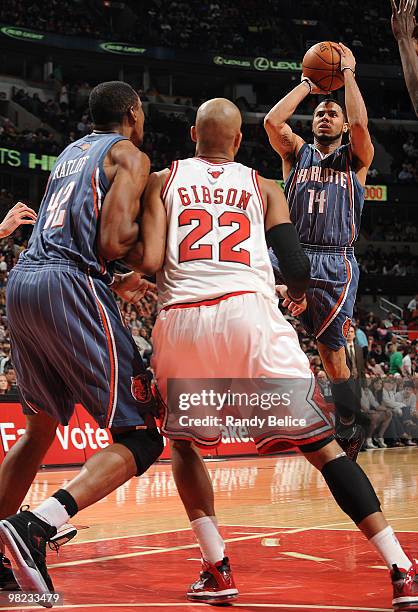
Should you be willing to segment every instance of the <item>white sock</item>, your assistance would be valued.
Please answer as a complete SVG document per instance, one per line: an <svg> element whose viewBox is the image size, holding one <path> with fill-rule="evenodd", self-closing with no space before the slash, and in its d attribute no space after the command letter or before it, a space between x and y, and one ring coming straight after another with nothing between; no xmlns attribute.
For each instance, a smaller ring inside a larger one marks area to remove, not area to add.
<svg viewBox="0 0 418 612"><path fill-rule="evenodd" d="M384 560L390 570L393 570L392 565L395 564L401 569L408 571L412 565L412 563L403 550L391 526L388 526L369 540L374 546Z"/></svg>
<svg viewBox="0 0 418 612"><path fill-rule="evenodd" d="M224 542L218 530L216 517L204 516L191 522L191 527L198 541L204 559L213 564L214 564L223 559L225 555L225 547Z"/></svg>
<svg viewBox="0 0 418 612"><path fill-rule="evenodd" d="M58 529L68 521L70 517L65 508L55 497L50 497L40 504L36 509L32 511L37 517Z"/></svg>

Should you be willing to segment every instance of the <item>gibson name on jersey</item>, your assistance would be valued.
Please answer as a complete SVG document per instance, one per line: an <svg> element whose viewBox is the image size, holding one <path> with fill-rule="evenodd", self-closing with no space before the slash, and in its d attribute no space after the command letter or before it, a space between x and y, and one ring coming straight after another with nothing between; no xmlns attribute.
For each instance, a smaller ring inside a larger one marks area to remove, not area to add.
<svg viewBox="0 0 418 612"><path fill-rule="evenodd" d="M188 206L192 204L225 205L239 209L246 210L252 196L252 194L244 189L239 189L232 187L225 189L220 187L212 189L204 185L191 185L189 188L181 186L177 188L178 195L183 206Z"/></svg>

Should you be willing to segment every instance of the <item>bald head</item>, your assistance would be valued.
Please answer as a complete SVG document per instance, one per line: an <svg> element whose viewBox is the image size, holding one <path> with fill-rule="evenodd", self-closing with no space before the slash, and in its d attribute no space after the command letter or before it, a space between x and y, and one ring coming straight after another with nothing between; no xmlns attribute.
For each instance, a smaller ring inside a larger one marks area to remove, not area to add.
<svg viewBox="0 0 418 612"><path fill-rule="evenodd" d="M196 124L192 129L192 137L197 143L198 149L202 149L206 152L221 152L227 150L234 150L234 156L238 149L241 141L241 128L242 120L240 112L237 106L229 100L222 98L215 98L206 102L199 107L196 118Z"/></svg>

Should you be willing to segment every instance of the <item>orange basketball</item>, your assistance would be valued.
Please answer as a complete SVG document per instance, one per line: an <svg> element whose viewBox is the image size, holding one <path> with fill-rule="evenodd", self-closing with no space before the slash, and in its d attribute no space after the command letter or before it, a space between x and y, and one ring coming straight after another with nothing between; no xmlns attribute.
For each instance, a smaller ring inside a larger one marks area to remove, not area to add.
<svg viewBox="0 0 418 612"><path fill-rule="evenodd" d="M325 41L316 44L307 51L303 59L302 68L303 74L319 87L326 92L335 90L341 87L344 83L344 78L340 68L341 57L338 48L335 43L329 41Z"/></svg>

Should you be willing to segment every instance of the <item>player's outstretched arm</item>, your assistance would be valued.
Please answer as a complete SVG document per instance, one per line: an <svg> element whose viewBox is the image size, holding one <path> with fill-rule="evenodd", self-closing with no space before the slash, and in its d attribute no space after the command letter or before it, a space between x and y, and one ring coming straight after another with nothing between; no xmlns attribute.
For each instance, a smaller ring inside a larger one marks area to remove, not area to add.
<svg viewBox="0 0 418 612"><path fill-rule="evenodd" d="M148 157L137 149L129 140L123 140L114 145L109 152L109 165L107 169L107 174L112 182L111 186L104 200L101 213L98 241L98 250L100 255L109 261L124 258L138 242L139 234L139 228L138 219L140 207L140 199L146 184L149 175L150 163Z"/></svg>
<svg viewBox="0 0 418 612"><path fill-rule="evenodd" d="M146 274L151 275L158 271L162 267L165 257L167 225L167 218L165 206L162 200L161 193L167 177L169 173L168 169L150 175L145 191L142 202L141 229L141 251L140 258L136 264L136 268Z"/></svg>
<svg viewBox="0 0 418 612"><path fill-rule="evenodd" d="M313 85L309 79L305 79L275 105L266 116L264 120L264 126L268 136L271 146L282 157L284 178L287 178L297 154L304 143L304 140L293 132L287 121L294 113L297 107L312 90Z"/></svg>
<svg viewBox="0 0 418 612"><path fill-rule="evenodd" d="M280 293L285 298L287 306L298 306L301 313L306 307L306 300L305 295L310 279L310 261L302 249L296 229L290 220L288 207L286 199L282 191L274 181L261 178L260 185L267 207L265 221L266 239L268 244L273 250L278 260L280 268L287 285L283 290L286 294Z"/></svg>
<svg viewBox="0 0 418 612"><path fill-rule="evenodd" d="M392 10L392 17L391 21L393 33L398 43L406 85L416 114L418 117L418 57L414 42L413 35L416 25L416 21L414 16L417 4L417 0L400 0L398 8L395 0L391 0Z"/></svg>
<svg viewBox="0 0 418 612"><path fill-rule="evenodd" d="M353 155L357 162L357 174L361 183L365 184L367 176L367 171L372 162L374 154L374 149L368 128L368 119L367 110L362 96L355 78L355 68L356 62L353 54L349 48L340 43L339 48L341 56L341 69L344 75L345 93L345 102L350 130L350 142Z"/></svg>
<svg viewBox="0 0 418 612"><path fill-rule="evenodd" d="M36 222L37 216L36 212L22 202L19 202L9 210L4 219L0 224L0 239L11 235L19 226L28 224L32 225Z"/></svg>

